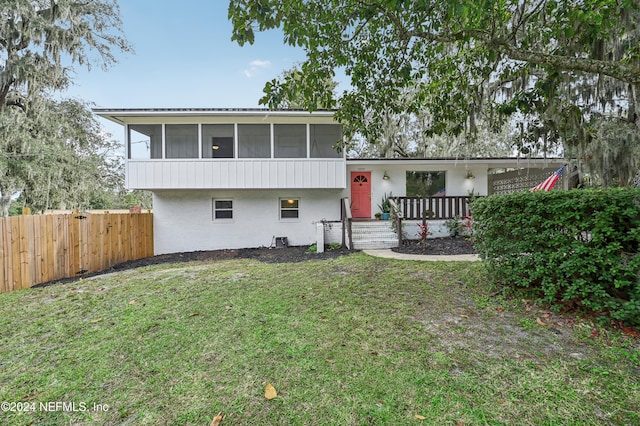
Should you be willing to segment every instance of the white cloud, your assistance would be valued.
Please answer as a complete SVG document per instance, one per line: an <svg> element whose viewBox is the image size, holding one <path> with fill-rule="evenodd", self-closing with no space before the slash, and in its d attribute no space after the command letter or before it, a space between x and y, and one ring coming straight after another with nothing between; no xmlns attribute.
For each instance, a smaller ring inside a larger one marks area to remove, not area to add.
<svg viewBox="0 0 640 426"><path fill-rule="evenodd" d="M257 74L261 70L271 67L271 62L267 60L254 60L250 62L249 67L243 71L244 75L248 78L250 78Z"/></svg>

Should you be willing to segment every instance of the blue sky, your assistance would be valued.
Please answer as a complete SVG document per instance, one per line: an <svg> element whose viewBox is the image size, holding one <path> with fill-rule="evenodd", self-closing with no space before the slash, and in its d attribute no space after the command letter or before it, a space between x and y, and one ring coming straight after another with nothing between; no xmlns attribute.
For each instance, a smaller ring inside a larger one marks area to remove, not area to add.
<svg viewBox="0 0 640 426"><path fill-rule="evenodd" d="M304 50L285 45L280 30L257 34L255 44L241 47L231 40L232 27L227 17L228 0L183 0L179 3L159 2L155 0L119 0L125 36L134 47L136 53L118 54L118 63L106 71L94 66L91 71L75 66L74 84L62 96L82 99L102 108L134 108L257 107L264 83L304 60ZM104 127L117 139L122 139L123 127L101 120Z"/></svg>

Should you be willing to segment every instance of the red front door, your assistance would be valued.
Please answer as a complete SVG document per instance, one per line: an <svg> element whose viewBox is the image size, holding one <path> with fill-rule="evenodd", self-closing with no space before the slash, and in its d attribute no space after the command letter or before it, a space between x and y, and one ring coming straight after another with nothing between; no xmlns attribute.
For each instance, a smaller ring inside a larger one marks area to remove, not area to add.
<svg viewBox="0 0 640 426"><path fill-rule="evenodd" d="M353 218L371 218L371 172L351 172L351 209Z"/></svg>

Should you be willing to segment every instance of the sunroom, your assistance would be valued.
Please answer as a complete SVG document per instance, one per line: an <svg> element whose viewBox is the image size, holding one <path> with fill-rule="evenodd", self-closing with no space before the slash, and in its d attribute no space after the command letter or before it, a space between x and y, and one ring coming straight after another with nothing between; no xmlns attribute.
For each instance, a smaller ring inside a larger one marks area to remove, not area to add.
<svg viewBox="0 0 640 426"><path fill-rule="evenodd" d="M271 111L260 109L146 109L142 110L132 109L106 110L96 109L98 115L125 126L126 142L126 186L131 189L225 189L286 188L346 188L346 159L338 148L343 140L342 127L333 120L333 113L327 110L313 113L301 111Z"/></svg>

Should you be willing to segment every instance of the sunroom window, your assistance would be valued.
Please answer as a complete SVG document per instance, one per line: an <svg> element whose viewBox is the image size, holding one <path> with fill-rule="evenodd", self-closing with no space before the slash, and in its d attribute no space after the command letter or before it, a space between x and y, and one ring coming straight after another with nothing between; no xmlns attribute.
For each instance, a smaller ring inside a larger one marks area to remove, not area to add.
<svg viewBox="0 0 640 426"><path fill-rule="evenodd" d="M271 158L271 144L270 125L266 124L238 124L238 158Z"/></svg>
<svg viewBox="0 0 640 426"><path fill-rule="evenodd" d="M306 143L306 125L296 125L276 124L274 127L274 134L275 158L306 158L307 154Z"/></svg>
<svg viewBox="0 0 640 426"><path fill-rule="evenodd" d="M128 133L129 159L157 159L162 158L162 125L158 124L149 125L141 124L133 124L128 126Z"/></svg>
<svg viewBox="0 0 640 426"><path fill-rule="evenodd" d="M166 150L166 158L198 158L198 126L194 124L168 124L165 126Z"/></svg>
<svg viewBox="0 0 640 426"><path fill-rule="evenodd" d="M342 140L342 126L335 124L310 124L310 158L338 158L341 156L336 149L336 145Z"/></svg>
<svg viewBox="0 0 640 426"><path fill-rule="evenodd" d="M206 124L202 126L202 158L234 158L234 128L233 124Z"/></svg>

